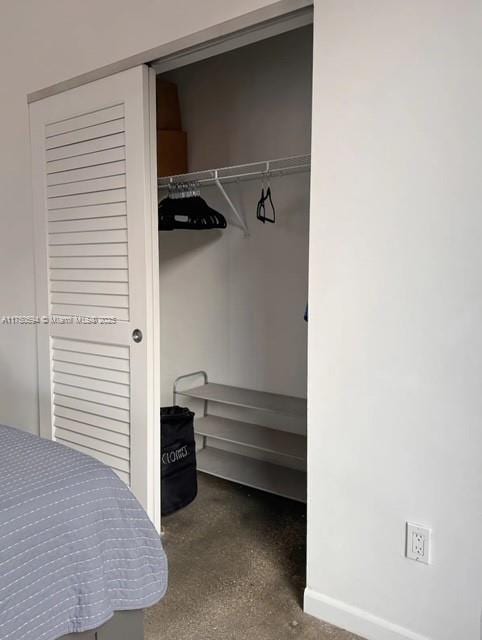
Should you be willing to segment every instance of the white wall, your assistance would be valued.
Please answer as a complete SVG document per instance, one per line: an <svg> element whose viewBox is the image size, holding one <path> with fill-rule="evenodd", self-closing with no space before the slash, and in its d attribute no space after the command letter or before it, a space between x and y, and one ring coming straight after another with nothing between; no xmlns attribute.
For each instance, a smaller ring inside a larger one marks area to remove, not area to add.
<svg viewBox="0 0 482 640"><path fill-rule="evenodd" d="M482 213L482 82L482 4L478 1L323 0L316 5L313 142L314 158L310 259L309 408L309 548L307 605L311 611L377 639L426 638L433 640L480 640L482 596L482 392ZM404 520L419 522L433 527L433 565L419 565L403 558Z"/></svg>
<svg viewBox="0 0 482 640"><path fill-rule="evenodd" d="M80 2L66 2L62 0L22 0L22 2L2 2L0 26L0 101L1 109L0 134L0 314L33 314L35 309L29 154L27 93L91 70L264 6L271 4L270 0L205 0L201 3L191 0L178 0L169 4L156 0L84 0ZM38 432L35 329L31 328L0 326L0 422Z"/></svg>
<svg viewBox="0 0 482 640"><path fill-rule="evenodd" d="M276 224L263 224L256 220L256 206L261 190L261 180L225 186L228 192L247 218L251 236L245 238L216 187L203 189L202 194L209 204L226 216L229 227L224 231L181 231L160 233L161 351L161 388L163 404L171 404L172 383L176 376L201 369L207 370L213 381L291 395L306 397L307 355L307 325L303 318L307 298L308 270L309 173L272 178L271 185L277 216ZM184 129L188 132L190 170L196 170L301 154L310 153L312 52L312 28L308 27L171 72L167 77L178 85Z"/></svg>

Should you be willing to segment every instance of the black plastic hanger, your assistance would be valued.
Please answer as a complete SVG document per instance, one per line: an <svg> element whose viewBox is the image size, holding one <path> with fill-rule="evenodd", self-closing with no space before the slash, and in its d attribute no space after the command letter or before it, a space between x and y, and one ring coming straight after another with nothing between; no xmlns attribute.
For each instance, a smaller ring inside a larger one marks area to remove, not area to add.
<svg viewBox="0 0 482 640"><path fill-rule="evenodd" d="M276 217L276 213L272 198L270 186L267 186L266 191L262 187L261 196L257 205L257 210L256 215L257 219L264 223L267 222L271 223L275 223ZM271 209L271 216L266 215L266 202L267 200Z"/></svg>
<svg viewBox="0 0 482 640"><path fill-rule="evenodd" d="M192 185L175 185L169 189L169 195L159 203L158 212L158 230L186 229L197 230L214 229L219 228L224 229L227 225L225 217L220 213L210 207L204 199L200 197L199 189Z"/></svg>

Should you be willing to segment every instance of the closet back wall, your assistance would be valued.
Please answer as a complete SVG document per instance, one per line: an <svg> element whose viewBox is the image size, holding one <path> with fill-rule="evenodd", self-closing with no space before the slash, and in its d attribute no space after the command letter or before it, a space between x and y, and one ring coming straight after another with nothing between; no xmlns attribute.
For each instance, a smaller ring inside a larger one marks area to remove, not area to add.
<svg viewBox="0 0 482 640"><path fill-rule="evenodd" d="M228 217L227 231L180 231L160 233L161 347L161 388L163 404L170 404L173 379L178 375L198 369L206 369L213 381L298 396L306 396L306 325L303 316L307 296L308 260L309 173L272 178L271 184L277 217L277 224L263 224L256 220L256 205L262 188L259 180L226 185L228 192L246 214L251 236L245 239L241 230L231 225L229 210L215 187L204 188L202 194L211 205ZM312 30L309 26L169 73L164 76L178 84L184 128L188 134L190 171L306 153L310 151L312 46Z"/></svg>

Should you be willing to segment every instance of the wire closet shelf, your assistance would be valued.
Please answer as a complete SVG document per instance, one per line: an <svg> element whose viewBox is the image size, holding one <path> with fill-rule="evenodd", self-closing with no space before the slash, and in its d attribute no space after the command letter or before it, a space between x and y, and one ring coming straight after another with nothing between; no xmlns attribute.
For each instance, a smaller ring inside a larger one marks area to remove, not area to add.
<svg viewBox="0 0 482 640"><path fill-rule="evenodd" d="M193 182L203 185L215 184L218 182L226 183L266 177L279 176L298 172L309 171L311 164L311 156L307 154L237 165L227 167L197 171L183 174L162 177L158 179L158 184L159 188L168 188L171 184Z"/></svg>
<svg viewBox="0 0 482 640"><path fill-rule="evenodd" d="M237 220L246 237L250 235L246 218L234 203L225 189L222 183L232 183L253 179L264 179L268 180L272 177L281 176L310 170L312 157L308 154L232 166L205 170L158 178L158 189L169 189L171 185L192 183L201 186L216 185L227 203L234 216Z"/></svg>

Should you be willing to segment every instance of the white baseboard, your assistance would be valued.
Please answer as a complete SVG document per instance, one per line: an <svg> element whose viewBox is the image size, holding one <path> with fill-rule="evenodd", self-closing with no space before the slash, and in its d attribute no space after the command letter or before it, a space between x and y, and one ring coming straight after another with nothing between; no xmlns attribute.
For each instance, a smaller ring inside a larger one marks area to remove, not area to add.
<svg viewBox="0 0 482 640"><path fill-rule="evenodd" d="M361 636L367 640L429 640L431 639L371 614L368 612L317 592L306 587L304 597L304 608L305 612L317 618Z"/></svg>

